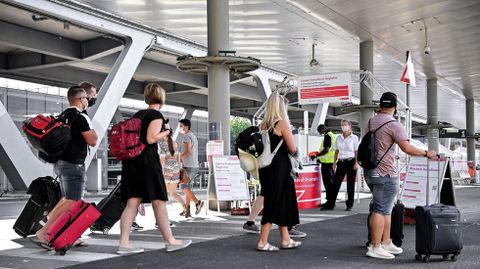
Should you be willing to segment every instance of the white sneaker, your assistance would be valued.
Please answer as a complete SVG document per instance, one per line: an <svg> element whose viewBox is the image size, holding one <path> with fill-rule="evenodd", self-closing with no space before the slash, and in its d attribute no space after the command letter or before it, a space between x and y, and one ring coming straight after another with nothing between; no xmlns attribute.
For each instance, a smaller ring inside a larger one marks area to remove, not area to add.
<svg viewBox="0 0 480 269"><path fill-rule="evenodd" d="M389 253L382 248L381 246L375 247L371 245L368 248L367 246L368 251L367 251L366 255L373 258L386 259L394 259L395 257L394 255Z"/></svg>
<svg viewBox="0 0 480 269"><path fill-rule="evenodd" d="M382 248L389 253L392 254L396 255L401 254L403 253L403 249L394 245L392 241L391 240L389 244L384 244L382 241Z"/></svg>

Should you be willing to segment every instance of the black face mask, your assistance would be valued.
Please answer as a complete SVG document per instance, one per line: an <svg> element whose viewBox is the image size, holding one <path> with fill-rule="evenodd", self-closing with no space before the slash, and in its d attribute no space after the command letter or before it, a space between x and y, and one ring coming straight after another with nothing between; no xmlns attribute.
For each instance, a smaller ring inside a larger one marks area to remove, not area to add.
<svg viewBox="0 0 480 269"><path fill-rule="evenodd" d="M96 98L89 98L88 101L88 106L91 107L96 103Z"/></svg>
<svg viewBox="0 0 480 269"><path fill-rule="evenodd" d="M394 114L395 117L397 114L397 109L395 109Z"/></svg>

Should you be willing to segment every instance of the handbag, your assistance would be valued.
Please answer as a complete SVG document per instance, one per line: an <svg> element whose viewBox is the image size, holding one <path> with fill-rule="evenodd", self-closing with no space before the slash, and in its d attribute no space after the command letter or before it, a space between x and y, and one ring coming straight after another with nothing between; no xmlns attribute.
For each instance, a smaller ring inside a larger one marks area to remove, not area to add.
<svg viewBox="0 0 480 269"><path fill-rule="evenodd" d="M180 169L180 177L179 175L180 180L179 183L184 184L188 184L190 181L190 177L189 179L188 174L185 168L181 168L183 169Z"/></svg>

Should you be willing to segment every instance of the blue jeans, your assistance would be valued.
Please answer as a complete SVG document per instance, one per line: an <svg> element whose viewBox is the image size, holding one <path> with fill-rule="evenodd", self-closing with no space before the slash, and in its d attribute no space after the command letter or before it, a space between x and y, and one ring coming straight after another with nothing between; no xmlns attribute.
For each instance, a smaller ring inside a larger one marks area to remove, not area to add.
<svg viewBox="0 0 480 269"><path fill-rule="evenodd" d="M83 195L83 191L86 180L86 173L84 164L75 164L71 163L61 160L59 160L54 166L55 172L59 178L61 183L61 188L62 194L66 199L73 200L77 200L82 199Z"/></svg>
<svg viewBox="0 0 480 269"><path fill-rule="evenodd" d="M190 180L189 183L184 184L180 184L180 188L181 190L186 189L191 189L193 184L193 181L196 176L197 172L198 174L199 168L197 167L184 167L184 168L186 171Z"/></svg>
<svg viewBox="0 0 480 269"><path fill-rule="evenodd" d="M374 170L365 169L364 172L366 182L372 193L372 201L370 205L370 211L372 211L384 215L391 215L395 200L399 191L399 181L397 177L392 177L388 175L384 177L381 176Z"/></svg>

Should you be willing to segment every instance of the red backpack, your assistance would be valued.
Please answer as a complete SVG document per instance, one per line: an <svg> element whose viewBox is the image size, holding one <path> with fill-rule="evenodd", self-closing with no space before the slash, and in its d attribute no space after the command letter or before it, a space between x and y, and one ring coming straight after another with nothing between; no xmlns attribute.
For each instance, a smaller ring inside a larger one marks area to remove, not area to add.
<svg viewBox="0 0 480 269"><path fill-rule="evenodd" d="M137 118L132 118L127 120L122 121L117 124L113 125L110 132L108 137L110 142L109 146L110 154L115 157L119 160L127 160L136 157L141 154L145 146L140 140L141 123L141 119Z"/></svg>

